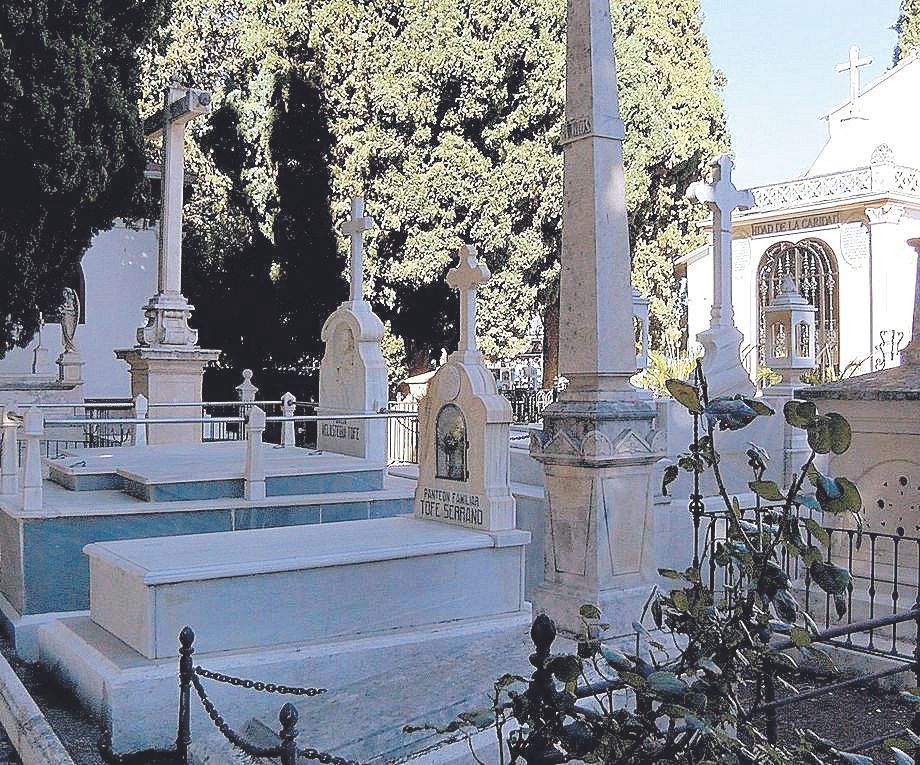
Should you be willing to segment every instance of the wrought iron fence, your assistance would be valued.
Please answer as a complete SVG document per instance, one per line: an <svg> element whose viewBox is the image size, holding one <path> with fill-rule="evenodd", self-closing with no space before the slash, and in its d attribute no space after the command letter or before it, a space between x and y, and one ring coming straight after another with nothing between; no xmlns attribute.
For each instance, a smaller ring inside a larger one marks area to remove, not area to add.
<svg viewBox="0 0 920 765"><path fill-rule="evenodd" d="M542 419L543 412L546 407L557 400L559 391L555 388L536 390L528 388L514 388L500 391L511 404L514 424L529 424L537 422Z"/></svg>
<svg viewBox="0 0 920 765"><path fill-rule="evenodd" d="M628 689L628 685L621 679L609 679L559 689L551 668L552 646L557 635L555 625L545 614L537 617L532 626L531 635L535 650L529 659L535 670L523 695L538 706L538 712L529 715L533 725L526 737L518 740L515 754L529 765L560 765L574 759L554 745L557 740L571 745L563 748L577 751L584 748L585 728L576 721L567 722L571 699L586 699ZM778 709L827 695L846 688L865 686L875 681L904 672L913 672L916 685L920 685L920 647L910 660L875 672L862 674L820 687L777 698L775 674L769 669L756 679L761 689L752 707L742 711L742 718L749 722L760 717L764 718L764 733L770 744L777 744L779 737L777 713ZM811 644L836 644L842 638L849 638L858 633L913 622L915 635L920 644L920 603L916 603L908 611L830 628L811 636ZM853 743L844 748L849 752L867 751L905 733L904 727L869 740ZM771 647L779 651L791 650L795 644L790 638L771 643ZM909 728L913 734L920 735L920 714L915 714ZM591 646L583 642L579 646L579 656L591 655ZM580 707L578 711L593 716L600 714ZM914 753L915 759L920 753L919 748Z"/></svg>
<svg viewBox="0 0 920 765"><path fill-rule="evenodd" d="M418 402L389 402L388 411L392 413L405 413L406 417L396 417L387 421L387 446L388 464L392 465L403 464L418 464L419 425L418 420Z"/></svg>
<svg viewBox="0 0 920 765"><path fill-rule="evenodd" d="M179 696L176 750L181 765L188 765L191 740L191 689L195 692L209 718L229 743L250 757L258 759L280 759L280 765L296 765L299 758L315 761L328 765L360 765L356 762L311 748L299 748L297 724L299 716L296 708L290 703L284 704L279 713L281 728L279 734L280 742L277 746L269 747L260 746L245 739L226 722L203 687L201 678L259 692L302 697L313 697L325 693L325 689L296 687L250 680L209 671L193 663L195 634L190 627L186 627L179 633Z"/></svg>

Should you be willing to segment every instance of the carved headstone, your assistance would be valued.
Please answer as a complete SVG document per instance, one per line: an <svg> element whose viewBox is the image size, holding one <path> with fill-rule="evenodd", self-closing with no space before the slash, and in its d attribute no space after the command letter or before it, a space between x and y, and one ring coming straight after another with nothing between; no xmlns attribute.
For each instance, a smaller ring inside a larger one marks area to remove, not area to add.
<svg viewBox="0 0 920 765"><path fill-rule="evenodd" d="M339 306L323 326L321 337L326 346L320 369L318 415L375 414L386 407L388 390L386 366L381 347L384 331L383 324L362 296L361 283L363 276L363 234L374 226L373 219L364 216L364 199L356 198L352 204L352 217L340 229L351 240L351 298ZM320 421L318 425L317 447L321 450L369 459L380 465L387 464L386 421L381 419L352 419L344 417L342 419Z"/></svg>
<svg viewBox="0 0 920 765"><path fill-rule="evenodd" d="M460 264L448 273L448 284L460 292L461 317L459 347L436 372L420 405L419 420L419 479L415 497L415 515L419 518L492 531L515 528L515 505L509 482L509 431L512 415L510 404L498 391L495 380L476 347L476 291L491 277L488 268L477 262L475 247L465 245L460 252Z"/></svg>

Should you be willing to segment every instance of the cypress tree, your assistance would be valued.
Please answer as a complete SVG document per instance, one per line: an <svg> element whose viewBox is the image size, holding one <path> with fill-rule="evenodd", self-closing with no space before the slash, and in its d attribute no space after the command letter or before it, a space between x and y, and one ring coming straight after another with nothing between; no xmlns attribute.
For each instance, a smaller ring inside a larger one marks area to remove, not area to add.
<svg viewBox="0 0 920 765"><path fill-rule="evenodd" d="M920 0L902 0L898 18L894 28L898 35L898 41L894 53L894 63L896 64L914 48L920 48Z"/></svg>
<svg viewBox="0 0 920 765"><path fill-rule="evenodd" d="M70 283L93 234L110 226L116 216L130 217L143 182L144 155L138 107L140 74L138 52L164 18L168 0L85 0L76 3L57 0L12 0L0 4L0 163L5 175L0 189L0 356L16 345L25 345L37 330L39 312L51 317L61 306L63 288Z"/></svg>

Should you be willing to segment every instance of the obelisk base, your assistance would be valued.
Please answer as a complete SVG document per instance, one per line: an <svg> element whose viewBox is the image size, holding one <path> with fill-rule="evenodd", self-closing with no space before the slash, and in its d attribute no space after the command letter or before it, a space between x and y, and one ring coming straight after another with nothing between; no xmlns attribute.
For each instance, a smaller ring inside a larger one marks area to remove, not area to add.
<svg viewBox="0 0 920 765"><path fill-rule="evenodd" d="M131 377L131 398L143 394L151 404L202 402L202 385L204 369L207 363L218 359L220 351L207 349L161 346L139 346L132 349L114 351L116 356L129 364ZM169 443L192 443L202 441L203 423L169 424L148 426L147 440L150 445ZM186 417L199 418L203 415L199 407L151 406L148 419Z"/></svg>
<svg viewBox="0 0 920 765"><path fill-rule="evenodd" d="M582 629L579 608L585 604L598 605L602 611L602 620L618 633L630 632L630 625L638 618L657 576L654 548L653 490L657 476L657 462L662 458L661 435L655 428L656 411L649 401L640 398L597 402L561 401L551 406L544 415L544 432L532 434L531 455L544 466L546 502L545 541L545 581L533 594L534 612L547 612L561 630L576 634Z"/></svg>

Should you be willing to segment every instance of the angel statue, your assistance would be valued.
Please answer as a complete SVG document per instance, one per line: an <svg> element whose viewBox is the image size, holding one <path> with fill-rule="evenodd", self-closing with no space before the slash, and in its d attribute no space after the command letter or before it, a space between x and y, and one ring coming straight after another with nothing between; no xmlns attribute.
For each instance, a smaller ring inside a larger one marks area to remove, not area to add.
<svg viewBox="0 0 920 765"><path fill-rule="evenodd" d="M74 340L80 315L80 300L75 290L70 287L65 287L63 292L64 298L61 314L60 322L64 349L64 353L77 353L77 348Z"/></svg>

